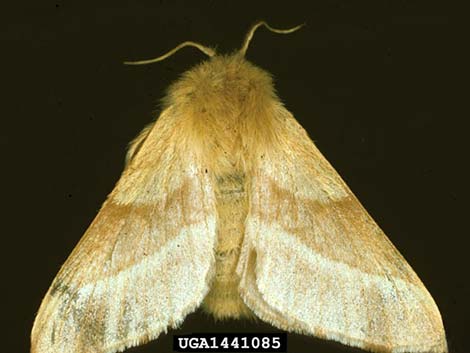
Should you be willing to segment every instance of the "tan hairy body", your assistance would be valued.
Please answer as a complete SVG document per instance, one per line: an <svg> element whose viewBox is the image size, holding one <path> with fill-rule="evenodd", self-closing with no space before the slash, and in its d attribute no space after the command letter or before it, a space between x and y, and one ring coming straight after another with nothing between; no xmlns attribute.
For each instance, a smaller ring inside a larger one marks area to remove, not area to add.
<svg viewBox="0 0 470 353"><path fill-rule="evenodd" d="M168 99L179 100L189 99L185 104L190 110L181 114L187 116L194 116L194 122L188 119L187 125L181 128L195 131L194 138L199 141L208 169L213 172L217 213L217 244L215 250L215 276L210 290L203 303L203 308L218 318L252 316L251 311L241 299L238 288L240 279L236 272L237 265L244 236L244 223L248 210L248 196L246 190L245 169L248 164L246 153L250 147L246 144L255 142L259 136L252 136L252 120L248 113L256 107L260 112L264 110L263 103L267 104L274 93L270 88L265 86L271 79L254 66L246 66L243 57L236 56L222 57L207 67L201 66L186 78L192 86L190 99L184 98L189 88L184 84L175 86ZM199 111L192 112L195 101Z"/></svg>
<svg viewBox="0 0 470 353"><path fill-rule="evenodd" d="M447 346L442 322L437 306L417 276L309 138L306 132L277 98L269 74L245 60L244 54L255 29L265 23L257 23L249 33L243 49L229 56L216 55L186 73L169 88L160 117L134 140L129 150L125 170L97 216L58 274L42 303L32 331L32 353L110 353L143 343L180 324L188 314L200 306L218 318L255 316L281 329L322 337L376 352L447 352ZM192 43L207 54L212 55L211 49Z"/></svg>

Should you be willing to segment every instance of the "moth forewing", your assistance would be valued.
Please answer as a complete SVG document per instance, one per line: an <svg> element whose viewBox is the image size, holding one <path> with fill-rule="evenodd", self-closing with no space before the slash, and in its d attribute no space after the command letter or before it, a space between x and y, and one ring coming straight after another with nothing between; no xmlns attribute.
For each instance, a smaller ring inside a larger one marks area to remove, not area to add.
<svg viewBox="0 0 470 353"><path fill-rule="evenodd" d="M441 317L433 299L414 272L357 200L346 185L287 110L277 109L283 117L272 118L280 123L275 125L277 140L269 146L271 150L259 163L252 182L250 211L246 219L245 237L238 272L242 278L240 289L244 300L257 316L285 330L305 333L378 352L445 352L447 348Z"/></svg>
<svg viewBox="0 0 470 353"><path fill-rule="evenodd" d="M31 351L35 353L108 352L120 351L155 338L169 327L177 327L187 315L198 307L208 291L214 271L214 260L213 249L215 242L216 213L213 186L197 156L187 154L189 149L184 145L186 130L175 127L156 128L173 117L162 116L159 124L155 124L155 130L144 132L148 135L145 141L137 140L141 145L138 149L131 147L135 152L117 185L81 240L63 266L45 297L36 318L32 333Z"/></svg>

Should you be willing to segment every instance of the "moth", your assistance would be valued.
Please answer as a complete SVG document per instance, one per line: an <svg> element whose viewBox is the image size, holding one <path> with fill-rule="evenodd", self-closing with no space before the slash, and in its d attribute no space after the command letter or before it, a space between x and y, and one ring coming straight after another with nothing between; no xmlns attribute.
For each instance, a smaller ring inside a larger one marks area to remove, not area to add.
<svg viewBox="0 0 470 353"><path fill-rule="evenodd" d="M256 317L281 329L336 341L376 352L448 352L442 320L436 304L414 271L392 244L276 95L270 74L246 60L245 55L255 30L262 26L275 33L291 33L300 27L281 31L260 20L249 30L241 49L230 55L217 55L213 49L194 42L185 42L160 58L130 63L144 64L161 60L185 46L197 47L210 58L184 73L168 90L160 116L132 142L127 154L127 163L120 179L86 232L60 270L42 302L32 330L31 353L111 353L144 343L181 324L186 316L200 307L218 319Z"/></svg>

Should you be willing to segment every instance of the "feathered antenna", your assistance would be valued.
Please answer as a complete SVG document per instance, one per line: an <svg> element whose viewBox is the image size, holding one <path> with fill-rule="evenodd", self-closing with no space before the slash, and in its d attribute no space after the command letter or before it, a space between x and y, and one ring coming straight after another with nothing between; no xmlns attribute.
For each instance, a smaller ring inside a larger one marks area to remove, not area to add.
<svg viewBox="0 0 470 353"><path fill-rule="evenodd" d="M142 65L149 64L161 61L169 57L175 53L179 50L184 47L189 46L195 47L210 57L217 55L214 49L205 46L199 43L190 41L187 41L180 44L176 47L164 54L156 58L152 59L137 61L125 61L124 64L129 65Z"/></svg>
<svg viewBox="0 0 470 353"><path fill-rule="evenodd" d="M195 47L210 57L212 57L216 54L215 50L209 47L203 45L199 43L190 41L185 41L166 53L156 58L152 59L137 61L125 61L124 64L129 65L142 65L149 64L161 61L169 57L184 47L190 46ZM240 52L244 57L255 32L260 26L264 26L272 32L280 34L288 34L296 31L306 24L302 24L297 26L289 29L277 29L272 27L264 21L257 21L251 28L248 32L245 38L243 45L240 50Z"/></svg>
<svg viewBox="0 0 470 353"><path fill-rule="evenodd" d="M240 52L244 57L253 36L255 32L260 26L264 26L269 30L272 32L280 34L288 34L296 31L305 25L306 24L302 24L292 28L288 29L277 29L272 27L264 21L257 21L251 28L248 32L245 38L243 45L240 50Z"/></svg>

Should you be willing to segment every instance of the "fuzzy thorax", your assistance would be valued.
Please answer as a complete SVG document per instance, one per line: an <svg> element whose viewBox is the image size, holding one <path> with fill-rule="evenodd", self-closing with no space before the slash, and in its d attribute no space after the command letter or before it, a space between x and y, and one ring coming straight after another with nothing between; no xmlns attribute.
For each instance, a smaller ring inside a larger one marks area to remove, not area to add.
<svg viewBox="0 0 470 353"><path fill-rule="evenodd" d="M271 130L273 110L281 105L275 93L272 78L270 74L247 61L238 51L237 53L226 56L215 56L184 73L181 78L171 85L166 96L163 101L165 108L173 111L175 117L185 120L184 126L192 132L193 146L199 145L201 153L209 168L216 175L224 175L235 169L243 172L248 167L247 163L250 159L250 154L256 151L256 146L268 141Z"/></svg>
<svg viewBox="0 0 470 353"><path fill-rule="evenodd" d="M167 106L182 105L186 108L196 109L207 114L221 118L239 117L247 112L255 113L264 108L273 98L277 98L274 92L271 75L247 61L239 52L226 56L220 55L212 57L184 73L181 78L171 85L164 101Z"/></svg>

